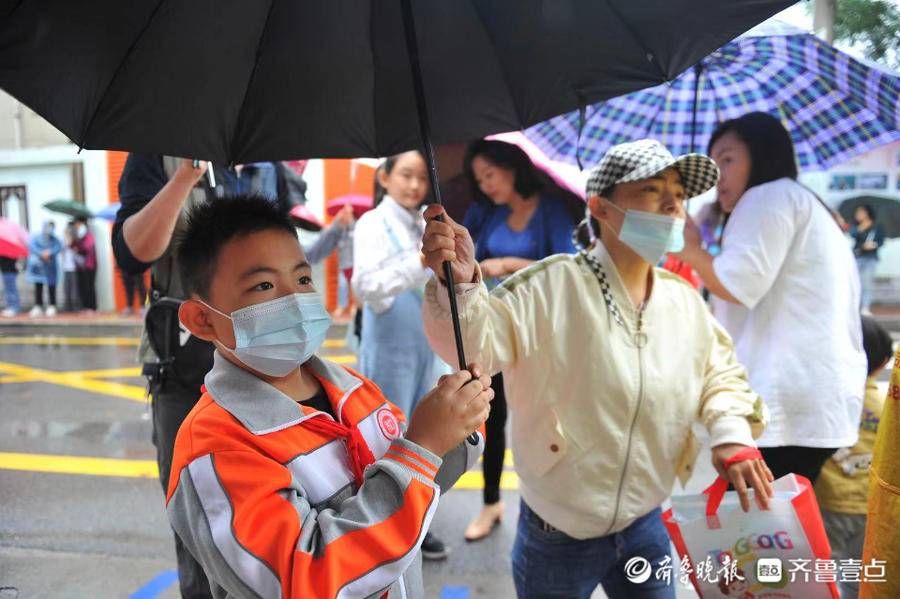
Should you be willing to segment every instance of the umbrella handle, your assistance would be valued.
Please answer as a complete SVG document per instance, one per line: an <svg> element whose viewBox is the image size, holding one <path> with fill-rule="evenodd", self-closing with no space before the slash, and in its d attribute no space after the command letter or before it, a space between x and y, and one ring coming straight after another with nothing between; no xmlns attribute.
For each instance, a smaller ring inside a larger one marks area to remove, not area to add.
<svg viewBox="0 0 900 599"><path fill-rule="evenodd" d="M207 169L207 175L210 187L214 190L216 187L216 181L214 172L212 167L212 163L210 162ZM200 160L194 158L193 163L193 168L200 168Z"/></svg>

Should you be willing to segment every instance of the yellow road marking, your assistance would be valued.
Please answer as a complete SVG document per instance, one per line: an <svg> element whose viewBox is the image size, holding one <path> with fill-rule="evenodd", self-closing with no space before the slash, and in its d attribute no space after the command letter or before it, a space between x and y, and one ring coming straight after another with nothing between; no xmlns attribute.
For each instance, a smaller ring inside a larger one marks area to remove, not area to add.
<svg viewBox="0 0 900 599"><path fill-rule="evenodd" d="M158 478L158 464L152 460L144 460L113 458L103 458L61 455L35 454L0 452L0 470L11 470L46 473L142 478ZM463 474L453 488L464 490L480 490L484 486L482 473L474 470ZM504 490L518 490L518 477L514 471L506 470L501 477L500 487Z"/></svg>
<svg viewBox="0 0 900 599"><path fill-rule="evenodd" d="M84 378L134 378L141 377L142 367L124 367L122 368L93 370L75 371L69 372L66 374L77 375Z"/></svg>
<svg viewBox="0 0 900 599"><path fill-rule="evenodd" d="M146 401L146 391L144 387L108 381L99 381L81 376L79 372L57 372L18 365L4 362L0 362L0 373L42 382L49 383L105 395L142 402Z"/></svg>
<svg viewBox="0 0 900 599"><path fill-rule="evenodd" d="M0 453L0 469L36 472L104 476L147 478L158 478L158 468L156 462L152 460L139 460L39 454L5 453Z"/></svg>
<svg viewBox="0 0 900 599"><path fill-rule="evenodd" d="M484 481L482 473L477 471L470 470L462 475L454 486L453 489L470 490L479 490L483 489ZM518 490L518 475L513 471L504 471L501 476L500 487L503 490Z"/></svg>

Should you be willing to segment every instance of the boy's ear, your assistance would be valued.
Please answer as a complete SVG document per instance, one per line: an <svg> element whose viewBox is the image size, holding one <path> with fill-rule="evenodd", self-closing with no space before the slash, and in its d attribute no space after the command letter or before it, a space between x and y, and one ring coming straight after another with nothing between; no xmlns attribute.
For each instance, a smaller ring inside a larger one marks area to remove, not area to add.
<svg viewBox="0 0 900 599"><path fill-rule="evenodd" d="M211 342L218 339L209 317L207 308L201 303L193 299L187 299L179 306L179 319L183 326L194 336L204 340Z"/></svg>

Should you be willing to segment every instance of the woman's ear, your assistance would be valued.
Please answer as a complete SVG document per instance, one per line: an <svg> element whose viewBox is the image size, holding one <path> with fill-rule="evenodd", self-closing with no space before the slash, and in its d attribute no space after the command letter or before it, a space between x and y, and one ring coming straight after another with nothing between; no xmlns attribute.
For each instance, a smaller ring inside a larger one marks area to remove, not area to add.
<svg viewBox="0 0 900 599"><path fill-rule="evenodd" d="M608 213L609 211L606 205L606 199L599 196L590 196L587 200L587 204L590 212L593 218L599 221L603 221L608 219Z"/></svg>
<svg viewBox="0 0 900 599"><path fill-rule="evenodd" d="M389 175L386 171L384 167L377 168L375 175L379 184L386 192L388 181Z"/></svg>
<svg viewBox="0 0 900 599"><path fill-rule="evenodd" d="M209 317L208 309L199 301L192 299L188 299L183 302L179 308L179 319L182 325L196 337L211 342L218 339Z"/></svg>

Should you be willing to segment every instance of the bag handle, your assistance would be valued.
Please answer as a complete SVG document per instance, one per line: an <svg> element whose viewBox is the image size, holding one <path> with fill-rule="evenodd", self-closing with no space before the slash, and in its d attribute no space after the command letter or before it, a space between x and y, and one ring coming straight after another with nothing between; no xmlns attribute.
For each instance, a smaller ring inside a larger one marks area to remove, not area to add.
<svg viewBox="0 0 900 599"><path fill-rule="evenodd" d="M729 485L729 480L719 475L716 480L703 492L707 497L706 514L708 522L712 528L718 528L717 512L723 499ZM746 447L737 452L725 461L724 466L726 470L733 465L738 462L762 459L762 455L758 448Z"/></svg>

